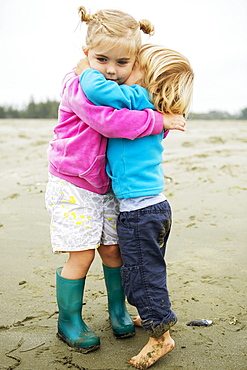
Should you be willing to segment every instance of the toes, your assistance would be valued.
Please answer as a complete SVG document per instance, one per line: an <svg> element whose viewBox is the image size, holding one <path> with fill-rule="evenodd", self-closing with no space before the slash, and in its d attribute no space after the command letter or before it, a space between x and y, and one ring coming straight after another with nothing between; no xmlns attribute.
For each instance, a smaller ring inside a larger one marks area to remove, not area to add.
<svg viewBox="0 0 247 370"><path fill-rule="evenodd" d="M137 363L134 359L135 358L131 358L128 362L127 360L127 363L133 366L138 369L143 370L145 369Z"/></svg>
<svg viewBox="0 0 247 370"><path fill-rule="evenodd" d="M137 361L135 357L133 357L128 361L127 362L127 363L133 366L138 369L143 370L145 370L151 365L147 364L146 364L138 362Z"/></svg>
<svg viewBox="0 0 247 370"><path fill-rule="evenodd" d="M143 326L141 324L141 320L140 316L137 316L133 318L134 325L137 326Z"/></svg>

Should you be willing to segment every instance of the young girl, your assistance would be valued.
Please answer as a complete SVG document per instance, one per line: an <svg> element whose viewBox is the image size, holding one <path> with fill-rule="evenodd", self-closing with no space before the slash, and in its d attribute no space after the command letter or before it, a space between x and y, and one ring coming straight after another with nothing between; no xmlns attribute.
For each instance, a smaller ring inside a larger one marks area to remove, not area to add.
<svg viewBox="0 0 247 370"><path fill-rule="evenodd" d="M159 133L163 130L164 120L162 114L149 110L139 112L125 110L117 111L109 107L96 107L88 101L80 88L78 76L71 72L65 76L63 83L62 98L59 108L58 123L54 130L54 138L51 142L48 150L49 172L49 180L46 193L46 205L51 215L51 240L54 253L69 252L69 257L64 267L57 270L56 277L56 287L59 312L58 323L58 336L69 345L83 351L89 351L98 348L100 344L99 338L84 322L81 316L83 295L86 275L95 255L96 248L102 259L108 298L109 315L114 334L118 338L133 335L135 331L133 323L126 309L125 298L121 282L120 269L122 263L116 230L116 221L118 213L118 205L114 196L110 189L110 181L105 171L105 155L108 137L124 137L130 139ZM99 48L105 50L110 48L116 54L106 72L108 76L112 76L112 65L116 66L114 77L122 83L129 77L138 51L141 45L140 29L147 33L151 33L153 29L149 21L138 22L126 13L110 10L100 11L90 16L82 6L79 10L81 21L88 24L87 40L87 49ZM165 120L173 123L180 118L176 116L168 116Z"/></svg>
<svg viewBox="0 0 247 370"><path fill-rule="evenodd" d="M139 313L140 317L136 319L136 324L142 326L149 335L149 341L137 356L130 359L129 363L140 369L146 369L174 348L174 342L169 333L169 328L175 324L177 319L171 308L166 282L166 264L164 258L166 246L171 226L171 210L168 202L162 192L164 187L164 175L161 163L163 148L162 143L163 133L134 140L122 139L109 139L107 152L108 164L108 173L111 177L113 190L116 196L120 201L120 214L117 225L121 254L123 262L122 271L123 284L129 303L135 306ZM114 82L106 80L103 75L92 69L87 69L80 77L81 86L87 97L96 104L109 105L119 109L123 107L134 109L154 108L158 111L165 113L187 114L192 94L194 74L188 60L178 52L154 45L144 45L140 50L138 57L138 64L130 77L125 83L130 84L138 82L141 86L119 86ZM176 129L185 130L182 125ZM91 59L89 55L89 63L91 66ZM150 103L149 96L154 104Z"/></svg>

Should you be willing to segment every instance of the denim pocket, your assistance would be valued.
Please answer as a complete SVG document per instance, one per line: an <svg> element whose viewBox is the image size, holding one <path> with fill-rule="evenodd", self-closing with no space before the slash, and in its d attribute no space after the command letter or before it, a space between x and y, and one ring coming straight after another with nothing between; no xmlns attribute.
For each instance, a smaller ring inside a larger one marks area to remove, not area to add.
<svg viewBox="0 0 247 370"><path fill-rule="evenodd" d="M129 212L120 212L118 219L118 223L121 230L121 226L124 230L123 231L124 234L127 231L125 230L126 228L128 230L133 229L133 218L130 218L129 214L131 213ZM123 233L123 237L124 235Z"/></svg>
<svg viewBox="0 0 247 370"><path fill-rule="evenodd" d="M142 275L141 270L139 266L128 267L122 266L121 271L122 280L126 296L129 303L137 308L146 306L148 304L146 298L145 300L144 284L143 286Z"/></svg>

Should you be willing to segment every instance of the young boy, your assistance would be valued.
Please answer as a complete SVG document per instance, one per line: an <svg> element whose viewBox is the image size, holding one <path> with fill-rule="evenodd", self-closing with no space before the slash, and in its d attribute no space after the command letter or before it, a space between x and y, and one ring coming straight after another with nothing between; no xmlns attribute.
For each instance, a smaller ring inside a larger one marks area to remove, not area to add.
<svg viewBox="0 0 247 370"><path fill-rule="evenodd" d="M121 269L123 284L128 301L137 308L140 318L135 320L137 325L141 325L149 334L149 341L137 356L132 357L128 363L140 369L146 369L174 348L174 341L170 336L169 329L176 323L177 319L171 308L166 282L166 264L164 260L165 250L171 227L171 211L170 206L163 193L164 185L164 175L161 163L163 150L162 142L164 133L132 140L124 139L109 139L107 150L107 173L111 177L113 190L120 203L120 214L117 226L120 248L123 264ZM175 114L186 115L191 98L194 74L188 60L178 52L154 45L145 45L139 50L138 63L135 67L131 76L125 83L132 86L119 85L115 82L107 80L99 71L97 63L92 65L96 70L86 69L80 77L81 86L88 99L97 105L107 105L116 108L140 109L150 108L155 109L165 114ZM185 119L180 121L164 128L184 130ZM108 62L107 53L100 56L99 64ZM93 61L89 53L88 61L91 66ZM78 65L76 73L81 72ZM112 73L111 80L114 80L114 73Z"/></svg>

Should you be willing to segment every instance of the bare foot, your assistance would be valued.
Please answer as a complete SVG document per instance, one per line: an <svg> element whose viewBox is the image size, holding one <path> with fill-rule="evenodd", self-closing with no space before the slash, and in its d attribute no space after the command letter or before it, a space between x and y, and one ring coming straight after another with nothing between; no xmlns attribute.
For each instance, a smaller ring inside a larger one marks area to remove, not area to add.
<svg viewBox="0 0 247 370"><path fill-rule="evenodd" d="M134 325L139 327L143 326L141 324L141 322L142 321L139 315L135 317L134 316L133 321Z"/></svg>
<svg viewBox="0 0 247 370"><path fill-rule="evenodd" d="M130 364L138 369L145 370L155 363L159 359L174 349L175 344L174 340L170 336L169 331L168 331L158 338L150 337L148 342L143 348L138 355L131 358L128 362Z"/></svg>

